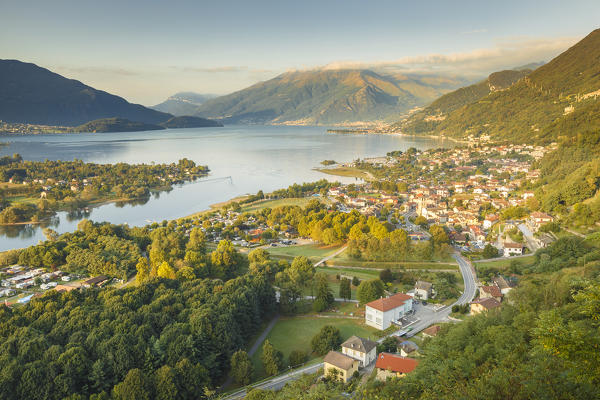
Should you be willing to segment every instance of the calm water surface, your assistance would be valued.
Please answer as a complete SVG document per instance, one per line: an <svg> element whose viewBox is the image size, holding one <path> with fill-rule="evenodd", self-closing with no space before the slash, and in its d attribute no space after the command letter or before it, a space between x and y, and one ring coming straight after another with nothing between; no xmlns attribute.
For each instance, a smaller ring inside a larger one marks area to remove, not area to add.
<svg viewBox="0 0 600 400"><path fill-rule="evenodd" d="M69 135L0 136L0 141L11 143L8 147L0 148L0 155L19 153L27 160L80 160L99 163L170 163L186 157L200 164L208 165L211 170L210 176L192 183L177 186L170 192L164 192L142 204L109 204L91 209L88 214L59 212L49 226L60 233L74 230L81 218L140 226L155 221L178 218L206 209L211 205L237 196L262 190L269 192L296 183L309 182L324 178L351 183L353 178L332 177L313 170L322 160L329 159L345 162L360 158L379 156L393 150L404 150L410 147L422 149L452 146L452 142L429 138L418 138L389 135L359 135L326 133L326 127L248 126L231 126L222 128L178 129L173 130L126 133L104 133ZM44 239L41 226L22 226L0 227L0 250L25 247Z"/></svg>

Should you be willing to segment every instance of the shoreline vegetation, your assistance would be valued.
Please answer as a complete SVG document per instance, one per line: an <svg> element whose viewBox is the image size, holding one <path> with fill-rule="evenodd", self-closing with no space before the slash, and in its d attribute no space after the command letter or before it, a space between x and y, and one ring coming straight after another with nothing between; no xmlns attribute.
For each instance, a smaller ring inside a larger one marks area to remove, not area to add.
<svg viewBox="0 0 600 400"><path fill-rule="evenodd" d="M0 134L7 135L54 134L104 133L132 132L186 128L213 127L222 127L223 125L219 122L198 117L186 116L173 117L163 122L156 124L152 124L134 121L122 118L104 118L90 121L84 124L77 126L60 126L36 124L0 122Z"/></svg>
<svg viewBox="0 0 600 400"><path fill-rule="evenodd" d="M97 207L105 204L147 201L152 194L171 190L174 184L190 182L208 175L209 168L184 158L175 163L167 164L105 164L85 163L79 160L71 161L24 161L19 154L0 158L0 225L7 226L45 223L59 211L89 211L89 207Z"/></svg>

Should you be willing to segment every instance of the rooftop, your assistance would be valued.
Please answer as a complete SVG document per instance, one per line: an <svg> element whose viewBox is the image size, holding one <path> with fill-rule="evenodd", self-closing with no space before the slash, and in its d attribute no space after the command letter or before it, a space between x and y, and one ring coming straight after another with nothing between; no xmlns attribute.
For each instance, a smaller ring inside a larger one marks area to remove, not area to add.
<svg viewBox="0 0 600 400"><path fill-rule="evenodd" d="M354 335L351 337L343 343L342 342L342 347L348 348L359 351L363 353L367 353L377 346L377 343L367 339L361 338Z"/></svg>
<svg viewBox="0 0 600 400"><path fill-rule="evenodd" d="M356 360L341 353L336 351L330 351L324 358L324 362L328 363L336 367L346 370L350 369Z"/></svg>
<svg viewBox="0 0 600 400"><path fill-rule="evenodd" d="M375 309L383 312L391 310L399 307L403 305L407 300L411 300L413 297L403 293L399 293L392 296L386 298L382 298L378 299L366 304L368 306Z"/></svg>
<svg viewBox="0 0 600 400"><path fill-rule="evenodd" d="M414 359L403 357L389 353L380 353L377 358L376 364L376 368L388 370L399 373L408 373L413 371L416 367L418 365L418 361Z"/></svg>

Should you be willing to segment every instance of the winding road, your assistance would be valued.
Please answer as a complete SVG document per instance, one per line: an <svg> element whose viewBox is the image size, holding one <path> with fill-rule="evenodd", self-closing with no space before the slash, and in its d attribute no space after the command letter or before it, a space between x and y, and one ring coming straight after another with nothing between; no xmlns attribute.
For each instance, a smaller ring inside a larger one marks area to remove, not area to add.
<svg viewBox="0 0 600 400"><path fill-rule="evenodd" d="M450 305L434 311L427 307L420 305L416 305L416 316L418 316L418 320L410 326L411 330L407 333L406 337L411 337L430 326L436 323L447 321L453 305L462 305L470 303L474 299L478 285L475 271L471 263L458 253L454 253L453 258L457 261L464 283L464 291L457 301ZM315 373L318 369L323 367L323 362L318 364L307 366L272 378L260 383L248 386L237 391L226 395L220 398L229 400L245 398L247 389L252 388L256 388L266 390L277 390L285 386L285 384L298 378L304 374L310 374ZM345 246L335 254L328 256L315 265L318 265L322 263L345 250ZM397 335L402 329L392 334Z"/></svg>

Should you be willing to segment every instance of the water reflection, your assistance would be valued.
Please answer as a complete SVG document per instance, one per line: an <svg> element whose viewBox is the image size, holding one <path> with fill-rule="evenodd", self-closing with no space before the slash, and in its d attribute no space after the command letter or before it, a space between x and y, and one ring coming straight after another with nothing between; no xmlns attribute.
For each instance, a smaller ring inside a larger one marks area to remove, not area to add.
<svg viewBox="0 0 600 400"><path fill-rule="evenodd" d="M410 147L424 149L432 147L451 147L454 143L430 138L419 138L390 135L339 135L326 133L326 127L234 126L222 128L182 129L146 132L63 135L0 136L0 141L9 142L11 146L0 148L0 156L19 152L26 160L72 160L76 158L87 162L110 163L122 162L135 163L171 163L185 157L210 167L210 176L191 183L175 185L170 191L154 192L146 199L120 202L66 212L59 212L53 220L43 224L0 227L0 251L27 246L44 239L42 228L51 227L59 233L75 230L78 222L84 218L134 226L140 226L155 221L178 218L207 208L211 205L238 196L263 190L267 192L286 187L294 183L311 182L322 178L349 183L358 181L354 178L348 178L326 175L312 169L319 166L322 160L331 159L341 162L347 162L360 158L380 156L392 150L405 150Z"/></svg>

